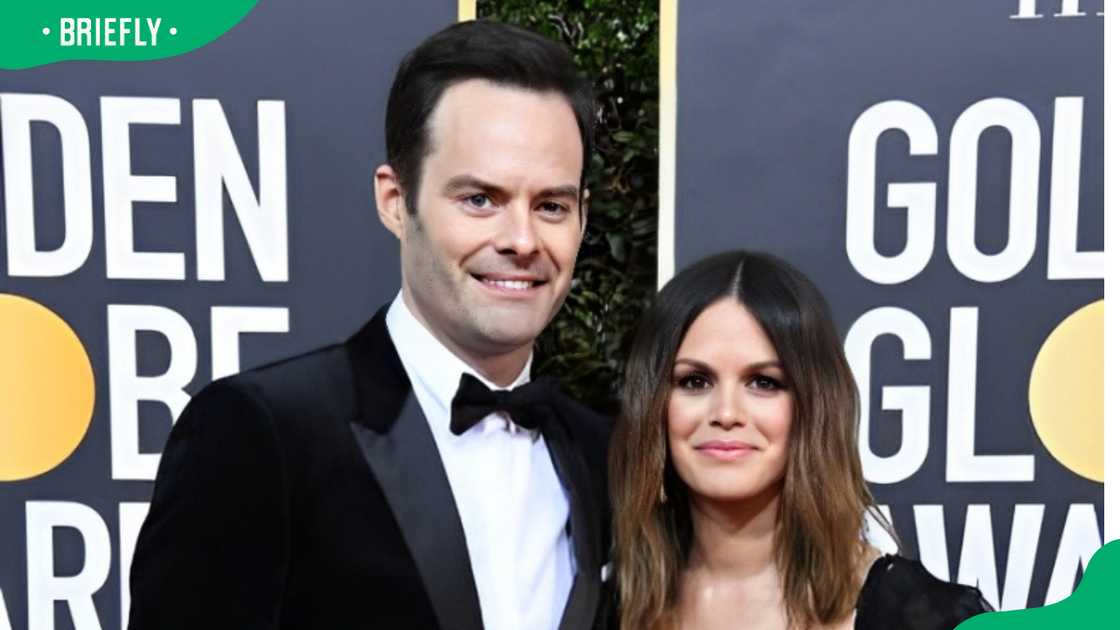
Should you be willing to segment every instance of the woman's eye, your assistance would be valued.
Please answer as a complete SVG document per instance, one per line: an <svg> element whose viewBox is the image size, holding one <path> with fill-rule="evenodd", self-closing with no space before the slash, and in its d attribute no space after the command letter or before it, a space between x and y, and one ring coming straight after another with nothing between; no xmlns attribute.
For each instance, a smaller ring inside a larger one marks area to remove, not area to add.
<svg viewBox="0 0 1120 630"><path fill-rule="evenodd" d="M677 386L683 389L690 390L695 390L702 389L708 386L708 379L702 375L696 374L689 374L677 379Z"/></svg>
<svg viewBox="0 0 1120 630"><path fill-rule="evenodd" d="M765 376L756 376L750 381L749 385L754 388L766 391L772 391L784 389L784 384L776 379Z"/></svg>

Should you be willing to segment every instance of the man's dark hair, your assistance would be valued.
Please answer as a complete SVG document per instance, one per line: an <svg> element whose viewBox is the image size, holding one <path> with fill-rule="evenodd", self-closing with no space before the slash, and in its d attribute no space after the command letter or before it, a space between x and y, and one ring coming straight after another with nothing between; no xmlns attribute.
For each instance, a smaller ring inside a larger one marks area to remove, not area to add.
<svg viewBox="0 0 1120 630"><path fill-rule="evenodd" d="M595 114L595 104L591 85L581 77L565 46L535 33L512 25L486 20L478 20L454 24L431 36L402 60L391 89L386 110L385 131L387 158L405 192L405 202L410 214L415 212L416 192L419 188L423 158L432 150L428 121L444 91L458 82L473 79L484 79L499 84L541 92L557 92L566 97L575 115L581 134L583 157L580 185L581 191L590 160Z"/></svg>

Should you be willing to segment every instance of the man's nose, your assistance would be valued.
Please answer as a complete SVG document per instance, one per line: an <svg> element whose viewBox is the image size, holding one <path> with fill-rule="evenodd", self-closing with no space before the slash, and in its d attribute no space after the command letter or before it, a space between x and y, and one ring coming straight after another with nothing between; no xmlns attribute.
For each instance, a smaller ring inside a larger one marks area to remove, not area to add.
<svg viewBox="0 0 1120 630"><path fill-rule="evenodd" d="M495 246L501 253L518 257L528 257L537 253L540 247L540 239L531 209L527 203L518 202L508 205L500 231L495 241Z"/></svg>

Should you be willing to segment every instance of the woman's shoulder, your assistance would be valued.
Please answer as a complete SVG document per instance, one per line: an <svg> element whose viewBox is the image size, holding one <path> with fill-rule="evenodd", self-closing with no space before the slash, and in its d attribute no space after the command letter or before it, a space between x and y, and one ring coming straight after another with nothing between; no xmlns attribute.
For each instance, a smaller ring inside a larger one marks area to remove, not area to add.
<svg viewBox="0 0 1120 630"><path fill-rule="evenodd" d="M878 558L872 565L860 593L854 630L876 630L889 628L893 630L950 630L970 617L993 609L976 588L943 581L929 573L919 562L890 554Z"/></svg>

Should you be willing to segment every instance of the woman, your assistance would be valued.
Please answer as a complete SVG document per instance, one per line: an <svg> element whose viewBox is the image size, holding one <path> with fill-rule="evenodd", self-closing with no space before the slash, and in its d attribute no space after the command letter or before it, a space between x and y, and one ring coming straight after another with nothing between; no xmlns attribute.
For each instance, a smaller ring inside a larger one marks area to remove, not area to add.
<svg viewBox="0 0 1120 630"><path fill-rule="evenodd" d="M823 297L804 275L773 256L733 251L708 258L686 269L665 286L636 332L625 375L622 416L611 446L610 471L615 541L614 607L604 625L633 630L672 628L929 629L951 628L969 616L990 609L976 589L940 582L914 561L879 554L867 541L862 527L868 511L886 526L863 479L856 442L857 390Z"/></svg>

